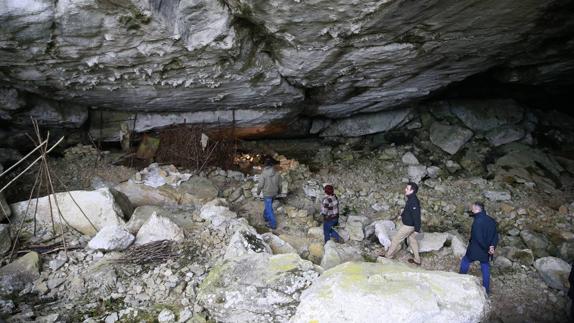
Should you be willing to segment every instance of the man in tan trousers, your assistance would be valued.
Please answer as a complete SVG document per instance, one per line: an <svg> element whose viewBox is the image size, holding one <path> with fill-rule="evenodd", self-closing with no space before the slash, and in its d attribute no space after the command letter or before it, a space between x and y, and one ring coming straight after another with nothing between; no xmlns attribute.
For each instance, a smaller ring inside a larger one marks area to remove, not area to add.
<svg viewBox="0 0 574 323"><path fill-rule="evenodd" d="M417 238L423 237L420 232L421 226L421 216L420 203L416 195L418 188L418 184L409 181L405 189L405 194L407 198L406 204L401 214L402 222L403 224L393 238L389 249L385 256L392 259L396 251L400 249L400 245L403 240L407 238L414 255L414 259L408 259L409 263L420 265L421 261L418 250L419 250Z"/></svg>

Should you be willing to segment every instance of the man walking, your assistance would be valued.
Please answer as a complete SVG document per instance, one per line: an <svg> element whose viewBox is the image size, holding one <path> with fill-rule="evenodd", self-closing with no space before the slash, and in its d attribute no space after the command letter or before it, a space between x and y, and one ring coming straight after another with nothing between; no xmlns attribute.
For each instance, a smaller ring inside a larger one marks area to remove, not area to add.
<svg viewBox="0 0 574 323"><path fill-rule="evenodd" d="M327 185L323 188L326 195L323 199L321 205L321 214L323 217L324 222L323 223L324 237L325 245L333 237L337 243L343 243L343 240L337 232L332 228L338 224L339 216L338 198L334 192L334 187L331 185Z"/></svg>
<svg viewBox="0 0 574 323"><path fill-rule="evenodd" d="M460 266L460 273L464 274L468 273L471 262L480 261L483 283L483 285L488 295L490 292L489 285L490 279L489 266L489 258L493 256L498 242L498 235L496 225L496 221L487 214L484 208L484 204L480 202L474 202L471 207L471 214L474 218L471 229L471 235L465 256L462 258Z"/></svg>
<svg viewBox="0 0 574 323"><path fill-rule="evenodd" d="M263 191L264 203L264 218L266 222L266 226L274 230L277 228L276 220L274 215L273 208L273 199L279 194L281 187L281 178L280 174L275 171L274 167L275 161L271 158L267 158L265 161L265 166L263 170L258 184L257 191L257 196Z"/></svg>
<svg viewBox="0 0 574 323"><path fill-rule="evenodd" d="M391 245L386 255L387 258L392 258L403 240L407 238L415 259L409 259L409 263L420 265L421 261L418 250L418 243L417 239L420 235L421 223L421 216L420 203L416 194L418 191L418 185L413 182L408 182L405 191L405 195L407 198L406 204L401 214L402 222L403 224L391 241Z"/></svg>

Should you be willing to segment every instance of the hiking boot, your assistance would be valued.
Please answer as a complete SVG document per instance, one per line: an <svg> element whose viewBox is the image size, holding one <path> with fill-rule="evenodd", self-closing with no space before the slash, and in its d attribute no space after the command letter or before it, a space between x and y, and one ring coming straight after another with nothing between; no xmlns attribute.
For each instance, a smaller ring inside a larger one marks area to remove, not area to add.
<svg viewBox="0 0 574 323"><path fill-rule="evenodd" d="M421 266L421 262L417 262L413 259L412 258L407 260L409 261L408 262L412 264L414 264L418 266Z"/></svg>
<svg viewBox="0 0 574 323"><path fill-rule="evenodd" d="M344 242L345 241L341 238L334 238L334 241L339 244L343 244Z"/></svg>

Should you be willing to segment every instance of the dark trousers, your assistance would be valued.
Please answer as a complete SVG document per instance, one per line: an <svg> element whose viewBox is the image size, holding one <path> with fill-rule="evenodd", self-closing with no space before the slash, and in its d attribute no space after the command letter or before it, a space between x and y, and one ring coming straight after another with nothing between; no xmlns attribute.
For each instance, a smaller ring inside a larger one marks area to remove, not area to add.
<svg viewBox="0 0 574 323"><path fill-rule="evenodd" d="M489 270L490 266L488 262L483 263L482 261L481 264L481 268L483 283L483 285L485 288L488 295L490 292L489 286L490 278L490 274ZM471 263L469 259L465 256L464 256L461 261L460 268L460 273L463 274L467 274Z"/></svg>
<svg viewBox="0 0 574 323"><path fill-rule="evenodd" d="M330 220L325 220L323 224L324 236L325 244L329 241L331 237L333 237L338 240L341 239L341 238L337 232L333 229L334 226L338 224L338 219L334 219Z"/></svg>

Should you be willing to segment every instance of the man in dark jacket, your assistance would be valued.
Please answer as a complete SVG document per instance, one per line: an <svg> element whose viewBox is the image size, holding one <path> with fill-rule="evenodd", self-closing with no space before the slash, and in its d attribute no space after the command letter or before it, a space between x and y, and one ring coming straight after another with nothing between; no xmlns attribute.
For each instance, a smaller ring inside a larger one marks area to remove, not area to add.
<svg viewBox="0 0 574 323"><path fill-rule="evenodd" d="M471 213L474 218L471 230L471 236L465 256L462 258L460 266L460 273L464 274L468 273L471 262L478 261L480 262L483 281L483 285L485 288L487 293L490 293L489 283L490 281L490 270L489 260L493 255L498 242L498 235L495 220L487 215L482 202L476 202L472 204Z"/></svg>
<svg viewBox="0 0 574 323"><path fill-rule="evenodd" d="M401 227L392 239L390 247L385 257L392 258L399 247L403 240L407 238L415 259L409 259L409 262L417 265L421 265L421 261L418 250L418 245L417 236L420 235L421 223L421 216L420 203L416 195L418 191L418 184L409 181L405 189L405 194L407 198L406 204L401 215L403 225Z"/></svg>

